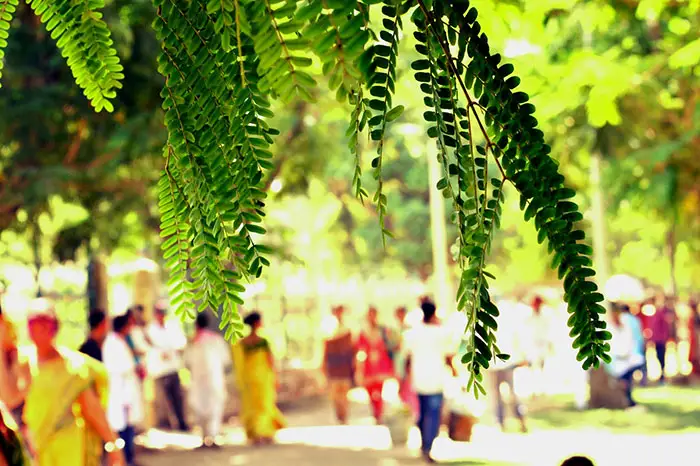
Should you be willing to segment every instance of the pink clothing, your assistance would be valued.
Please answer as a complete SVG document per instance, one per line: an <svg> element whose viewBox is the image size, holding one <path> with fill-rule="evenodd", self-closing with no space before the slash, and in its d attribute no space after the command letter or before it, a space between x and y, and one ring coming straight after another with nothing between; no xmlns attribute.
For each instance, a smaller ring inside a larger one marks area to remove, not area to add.
<svg viewBox="0 0 700 466"><path fill-rule="evenodd" d="M360 367L363 369L363 376L366 383L376 379L383 380L393 376L393 363L390 358L384 341L380 334L375 338L370 338L366 332L362 332L359 337L357 343L357 350L361 363Z"/></svg>
<svg viewBox="0 0 700 466"><path fill-rule="evenodd" d="M417 395L413 389L410 374L407 374L399 383L399 396L402 402L410 409L413 416L417 418L419 411L419 406L418 399Z"/></svg>
<svg viewBox="0 0 700 466"><path fill-rule="evenodd" d="M209 329L202 329L197 331L194 338L193 342L208 342L221 339L221 335L220 334Z"/></svg>
<svg viewBox="0 0 700 466"><path fill-rule="evenodd" d="M674 313L670 308L662 307L657 309L653 316L650 319L649 325L651 332L651 336L650 340L654 343L666 343L671 339L672 333L672 328L674 316Z"/></svg>

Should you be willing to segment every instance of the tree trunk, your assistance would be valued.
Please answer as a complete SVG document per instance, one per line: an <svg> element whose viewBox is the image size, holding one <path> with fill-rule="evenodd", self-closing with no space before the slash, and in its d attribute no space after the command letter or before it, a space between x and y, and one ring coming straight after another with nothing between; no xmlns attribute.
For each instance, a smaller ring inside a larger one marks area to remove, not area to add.
<svg viewBox="0 0 700 466"><path fill-rule="evenodd" d="M596 274L596 282L600 288L604 287L609 277L609 272L608 257L606 249L607 237L607 228L605 214L605 207L604 194L601 182L601 167L602 157L600 152L596 150L591 155L590 176L590 180L592 195L592 214L591 218L592 224L592 235L594 254L594 262Z"/></svg>
<svg viewBox="0 0 700 466"><path fill-rule="evenodd" d="M677 248L676 235L676 220L674 216L667 235L667 251L669 259L670 269L671 295L675 297L678 296L678 289L676 273L676 252Z"/></svg>
<svg viewBox="0 0 700 466"><path fill-rule="evenodd" d="M133 305L142 305L144 309L144 318L147 322L151 320L153 315L153 311L157 297L156 294L156 275L155 271L142 268L135 272L134 280L133 299Z"/></svg>
<svg viewBox="0 0 700 466"><path fill-rule="evenodd" d="M102 260L93 255L90 259L87 269L88 278L87 287L88 302L89 310L98 309L108 312L108 291L107 283L108 281L106 268Z"/></svg>
<svg viewBox="0 0 700 466"><path fill-rule="evenodd" d="M432 249L433 264L432 285L436 307L448 316L454 308L454 299L449 272L447 238L445 220L445 205L442 193L437 190L436 186L441 178L441 166L438 160L434 142L430 140L426 147L427 159L429 171L429 191Z"/></svg>
<svg viewBox="0 0 700 466"><path fill-rule="evenodd" d="M611 409L623 409L628 408L629 404L625 394L623 384L618 380L611 376L602 368L590 370L589 395L588 407L592 409L604 408Z"/></svg>
<svg viewBox="0 0 700 466"><path fill-rule="evenodd" d="M40 281L40 273L42 268L41 247L41 233L38 224L38 219L32 227L32 249L35 266L35 279L37 290L37 298L42 296Z"/></svg>

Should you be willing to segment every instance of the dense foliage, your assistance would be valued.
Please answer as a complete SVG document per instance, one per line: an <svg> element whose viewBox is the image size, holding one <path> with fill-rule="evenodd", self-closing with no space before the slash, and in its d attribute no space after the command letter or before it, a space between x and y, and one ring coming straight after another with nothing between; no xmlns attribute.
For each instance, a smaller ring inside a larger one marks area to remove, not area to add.
<svg viewBox="0 0 700 466"><path fill-rule="evenodd" d="M388 206L383 180L385 137L393 121L401 117L403 106L393 104L397 79L397 58L405 22L413 22L418 58L411 63L417 88L423 93L427 136L435 140L444 174L437 187L451 203L458 240L458 261L462 270L457 296L458 308L467 314L471 350L463 359L470 369L475 390L483 391L482 374L495 358L508 359L498 348L495 336L499 312L490 297L486 262L494 233L501 221L504 183L511 183L518 191L525 218L534 220L540 242L547 241L569 302L571 334L585 368L609 359L601 295L592 279L590 250L576 224L582 219L540 129L527 93L517 90L520 83L513 66L492 52L475 8L466 0L236 0L192 1L154 0L155 18L153 26L161 46L157 67L166 80L161 94L168 137L164 150L165 166L159 185L163 250L169 266L171 303L182 313L188 315L191 302L200 302L200 311L221 309L229 337L242 333L242 323L237 310L245 279L261 276L270 249L262 245L266 171L272 169L270 146L278 132L267 123L273 114L270 100L313 99L315 80L307 70L317 57L337 99L349 103L351 119L348 129L351 151L357 155L361 135L367 132L377 151L371 165L378 186L373 196L384 236L389 234L385 222ZM112 111L111 101L125 76L101 13L103 1L35 0L28 2L55 39L77 81L96 110ZM4 45L17 0L0 0L0 50ZM361 200L369 195L361 183L359 157L353 182L355 193Z"/></svg>

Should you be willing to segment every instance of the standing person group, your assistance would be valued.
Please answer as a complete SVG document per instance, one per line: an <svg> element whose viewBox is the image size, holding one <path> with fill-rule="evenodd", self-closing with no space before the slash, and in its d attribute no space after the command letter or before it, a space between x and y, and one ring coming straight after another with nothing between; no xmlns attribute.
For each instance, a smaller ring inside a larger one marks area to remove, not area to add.
<svg viewBox="0 0 700 466"><path fill-rule="evenodd" d="M36 348L36 361L26 397L23 416L36 461L39 466L99 466L105 456L108 466L121 466L126 464L123 452L124 443L110 426L105 406L109 396L107 371L99 361L84 354L57 347L54 340L58 331L58 321L51 303L45 300L36 300L28 318L29 335Z"/></svg>
<svg viewBox="0 0 700 466"><path fill-rule="evenodd" d="M156 320L146 328L139 309L134 309L109 321L102 310L92 310L88 319L90 330L78 353L55 345L59 324L51 302L40 298L33 305L28 318L29 335L36 349L37 359L26 371L18 369L15 333L0 311L0 379L0 449L4 458L27 458L27 462L14 464L28 464L30 454L39 466L135 466L134 439L137 425L144 419L141 381L145 375L144 363L169 402L180 429L188 430L178 372L184 359L192 375L188 401L195 419L202 429L204 446L215 446L215 438L220 433L227 393L226 374L231 365L232 348L219 333L209 329L208 315L201 314L196 318L196 333L188 345L185 336L167 321L165 306L156 307ZM251 442L261 444L272 442L276 432L286 424L276 405L276 378L271 349L259 332L262 325L260 314L252 313L245 320L252 333L233 348L243 404L241 416ZM15 424L26 422L26 435L22 434ZM14 417L5 406L17 407ZM28 439L26 449L20 438Z"/></svg>
<svg viewBox="0 0 700 466"><path fill-rule="evenodd" d="M441 425L445 386L450 370L456 375L452 360L458 345L449 329L443 326L437 318L435 303L425 297L421 301L422 322L410 328L406 323L406 308L400 306L395 313L397 324L393 329L380 324L377 308L371 306L367 313L366 320L355 340L345 324L345 309L341 306L334 307L333 312L337 324L335 330L325 341L323 364L331 399L339 422L344 425L348 419L348 391L353 384L362 387L367 392L373 417L378 424L383 422L385 408L382 394L386 380L393 378L398 379L400 400L415 416L422 437L421 451L425 460L432 463L431 450Z"/></svg>
<svg viewBox="0 0 700 466"><path fill-rule="evenodd" d="M143 318L143 306L136 306L113 318L110 326L104 312L100 310L92 311L88 319L90 326L89 336L80 349L81 352L102 363L108 377L106 412L110 428L117 432L123 444L123 454L127 465L135 465L135 443L136 429L144 419L145 410L142 383L146 375L146 359L150 362L149 370L158 377L165 373L172 378L171 369L177 379L177 384L170 382L169 390L162 386L158 387L164 394L178 420L178 427L188 430L184 420L184 408L181 401L183 397L177 372L181 366L179 354L184 348L185 336L174 327L168 327L168 331L158 332L167 325L165 321L166 309L160 303L156 309L156 322L147 328ZM163 346L169 345L171 352L165 356ZM162 362L165 359L172 362L165 370ZM161 346L154 345L153 341L158 342Z"/></svg>

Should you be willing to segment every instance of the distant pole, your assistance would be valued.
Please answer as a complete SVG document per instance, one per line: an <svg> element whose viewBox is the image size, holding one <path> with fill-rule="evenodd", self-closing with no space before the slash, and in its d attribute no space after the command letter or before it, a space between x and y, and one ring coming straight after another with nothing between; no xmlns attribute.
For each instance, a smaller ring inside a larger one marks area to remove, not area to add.
<svg viewBox="0 0 700 466"><path fill-rule="evenodd" d="M605 204L603 192L603 188L601 184L601 155L598 150L594 150L591 155L590 174L590 178L592 193L592 238L594 253L594 264L596 272L596 280L600 288L604 287L609 277L609 273L608 256L606 251L607 233L605 214Z"/></svg>
<svg viewBox="0 0 700 466"><path fill-rule="evenodd" d="M605 210L604 191L601 182L602 175L601 171L602 155L597 143L591 153L590 158L589 179L591 187L592 197L592 229L593 263L596 274L595 280L601 290L609 278L609 273L608 256L606 252L607 232ZM583 40L584 44L587 49L591 50L593 38L591 32L584 32ZM602 129L599 128L597 133L600 138Z"/></svg>
<svg viewBox="0 0 700 466"><path fill-rule="evenodd" d="M448 263L448 249L445 218L445 203L442 193L436 189L437 184L442 177L442 166L438 160L434 141L430 140L426 146L426 152L429 174L429 191L433 269L432 280L432 287L437 308L449 315L454 308L454 301Z"/></svg>

